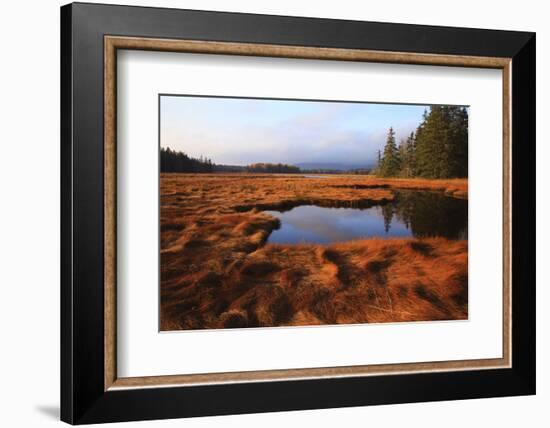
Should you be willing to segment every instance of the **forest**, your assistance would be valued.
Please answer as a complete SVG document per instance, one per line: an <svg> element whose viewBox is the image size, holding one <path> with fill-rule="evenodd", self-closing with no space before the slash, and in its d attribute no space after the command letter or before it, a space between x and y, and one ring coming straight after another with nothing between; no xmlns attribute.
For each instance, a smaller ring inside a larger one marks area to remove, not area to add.
<svg viewBox="0 0 550 428"><path fill-rule="evenodd" d="M402 177L443 178L466 178L468 174L468 112L465 107L445 106L432 106L429 111L425 111L422 121L415 130L397 146L394 129L390 127L383 152L378 151L378 161L374 173L379 176L386 177Z"/></svg>
<svg viewBox="0 0 550 428"><path fill-rule="evenodd" d="M168 147L169 148L161 148L160 153L160 168L161 172L179 172L202 173L209 173L214 171L214 165L211 160L212 159L202 157L198 158L193 158L182 152L175 151Z"/></svg>
<svg viewBox="0 0 550 428"><path fill-rule="evenodd" d="M300 168L295 166L279 163L255 163L245 166L223 165L214 164L211 159L201 156L198 158L193 158L182 152L173 150L169 148L161 148L160 153L160 164L161 172L199 173L226 172L240 172L263 173L301 173Z"/></svg>

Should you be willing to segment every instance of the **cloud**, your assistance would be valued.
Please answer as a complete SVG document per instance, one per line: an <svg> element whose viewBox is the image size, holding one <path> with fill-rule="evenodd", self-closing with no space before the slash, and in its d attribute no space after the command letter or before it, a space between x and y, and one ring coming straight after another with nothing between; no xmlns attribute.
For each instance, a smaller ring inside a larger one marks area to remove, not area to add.
<svg viewBox="0 0 550 428"><path fill-rule="evenodd" d="M329 103L311 103L305 109L297 103L285 105L285 109L277 107L271 110L257 101L252 103L239 102L239 108L220 109L215 113L210 113L206 107L202 113L196 110L180 115L171 114L162 122L161 135L161 145L185 152L192 156L207 156L217 163L242 165L257 162L291 163L310 162L331 162L372 164L376 159L378 150L383 148L389 126L394 126L398 142L416 128L418 123L413 114L408 120L396 120L391 124L392 115L388 113L383 116L368 113L376 108L370 105L368 111L363 104Z"/></svg>

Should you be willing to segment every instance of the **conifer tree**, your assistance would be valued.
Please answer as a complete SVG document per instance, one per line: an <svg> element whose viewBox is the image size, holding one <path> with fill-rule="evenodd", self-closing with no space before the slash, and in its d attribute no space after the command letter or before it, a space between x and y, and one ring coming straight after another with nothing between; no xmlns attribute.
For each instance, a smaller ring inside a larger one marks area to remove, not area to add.
<svg viewBox="0 0 550 428"><path fill-rule="evenodd" d="M468 177L468 113L466 108L462 107L453 107L450 113L449 134L449 153L448 157L449 161L449 177Z"/></svg>
<svg viewBox="0 0 550 428"><path fill-rule="evenodd" d="M428 178L440 178L442 175L442 166L444 162L444 147L446 143L446 131L444 125L444 113L441 107L435 105L426 116L422 124L422 128L421 132L417 132L417 151L418 171L420 176Z"/></svg>
<svg viewBox="0 0 550 428"><path fill-rule="evenodd" d="M405 167L406 169L406 177L412 177L416 176L417 172L416 167L416 140L415 136L413 132L411 132L406 141L406 146L405 150L407 162Z"/></svg>
<svg viewBox="0 0 550 428"><path fill-rule="evenodd" d="M423 121L418 128L416 134L416 147L417 175L428 178L467 177L468 129L468 118L467 111L464 107L444 106L432 106L429 113L425 113Z"/></svg>
<svg viewBox="0 0 550 428"><path fill-rule="evenodd" d="M400 164L399 152L396 144L395 137L395 132L391 126L390 128L387 137L383 155L381 161L380 172L379 170L380 175L386 177L397 176L399 173L401 165Z"/></svg>
<svg viewBox="0 0 550 428"><path fill-rule="evenodd" d="M468 111L466 107L446 106L432 106L429 110L425 110L422 119L415 132L411 133L405 141L401 141L398 148L395 143L395 131L390 128L382 157L378 151L377 175L388 177L395 176L411 177L440 178L468 177Z"/></svg>

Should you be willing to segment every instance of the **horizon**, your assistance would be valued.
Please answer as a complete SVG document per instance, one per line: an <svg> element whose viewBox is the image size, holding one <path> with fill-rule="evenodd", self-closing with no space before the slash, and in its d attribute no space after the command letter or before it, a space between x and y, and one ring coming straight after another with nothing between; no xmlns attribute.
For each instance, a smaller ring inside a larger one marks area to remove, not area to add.
<svg viewBox="0 0 550 428"><path fill-rule="evenodd" d="M429 105L392 104L359 102L263 99L195 96L160 95L160 146L185 153L192 158L205 157L220 165L244 166L255 163L279 163L291 165L306 164L329 164L356 168L369 167L376 163L378 150L383 150L388 130L391 126L395 131L397 144L416 129Z"/></svg>

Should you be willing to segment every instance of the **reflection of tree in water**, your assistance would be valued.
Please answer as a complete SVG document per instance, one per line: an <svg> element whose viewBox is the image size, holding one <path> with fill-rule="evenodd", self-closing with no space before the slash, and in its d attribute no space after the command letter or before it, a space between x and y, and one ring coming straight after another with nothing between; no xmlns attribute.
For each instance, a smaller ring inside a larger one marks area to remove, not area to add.
<svg viewBox="0 0 550 428"><path fill-rule="evenodd" d="M413 236L418 237L442 236L452 239L467 239L468 221L468 201L451 197L447 197L439 193L426 192L404 191L397 194L396 203L387 205L383 207L384 220L386 232L389 230L393 215L411 229Z"/></svg>
<svg viewBox="0 0 550 428"><path fill-rule="evenodd" d="M393 204L384 204L386 205L382 205L382 213L384 221L384 228L386 233L388 233L390 229L392 220L393 218L393 208L394 210Z"/></svg>

